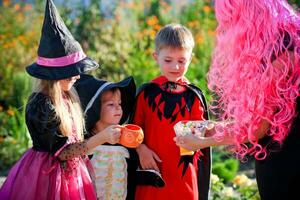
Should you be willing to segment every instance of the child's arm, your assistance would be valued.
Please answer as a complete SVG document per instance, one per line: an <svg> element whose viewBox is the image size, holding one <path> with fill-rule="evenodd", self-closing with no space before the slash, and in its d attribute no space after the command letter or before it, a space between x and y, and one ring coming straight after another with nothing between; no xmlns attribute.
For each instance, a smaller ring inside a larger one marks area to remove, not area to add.
<svg viewBox="0 0 300 200"><path fill-rule="evenodd" d="M140 164L143 170L144 169L154 169L158 171L160 171L158 166L156 162L162 162L157 154L153 151L146 146L148 145L142 144L136 149L136 150L139 156Z"/></svg>
<svg viewBox="0 0 300 200"><path fill-rule="evenodd" d="M120 138L121 130L121 126L119 125L111 125L93 136L86 141L87 145L88 148L91 149L95 148L95 147L105 143L115 144L119 142Z"/></svg>
<svg viewBox="0 0 300 200"><path fill-rule="evenodd" d="M145 143L143 143L136 148L136 151L139 157L140 165L142 169L154 169L158 171L160 171L156 162L156 161L161 162L161 161L157 154L150 149L149 149ZM144 113L146 105L144 99L144 95L143 91L138 95L135 110L133 117L133 123L138 125L143 128L145 136L147 133L144 128L145 124L145 113Z"/></svg>
<svg viewBox="0 0 300 200"><path fill-rule="evenodd" d="M87 154L90 150L94 149L95 147L105 143L115 144L119 142L120 136L120 131L121 129L119 125L111 125L105 129L95 135L84 141L71 144L68 145L59 153L58 158L61 160L68 160L73 158L76 157Z"/></svg>

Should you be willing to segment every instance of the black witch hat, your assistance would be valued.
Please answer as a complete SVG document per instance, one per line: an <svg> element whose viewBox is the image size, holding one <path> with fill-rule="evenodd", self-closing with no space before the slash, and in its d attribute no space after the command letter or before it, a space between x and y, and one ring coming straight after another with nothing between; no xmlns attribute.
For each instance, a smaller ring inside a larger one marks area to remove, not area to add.
<svg viewBox="0 0 300 200"><path fill-rule="evenodd" d="M40 42L38 50L38 57L36 62L26 68L27 72L32 76L40 79L53 80L59 80L67 78L78 75L87 71L97 68L99 65L93 60L85 55L80 45L73 37L64 23L59 14L52 0L47 0L46 5L45 12L44 21L42 29Z"/></svg>
<svg viewBox="0 0 300 200"><path fill-rule="evenodd" d="M119 88L121 95L121 103L123 114L119 124L123 124L127 120L133 109L135 101L136 86L133 77L128 77L123 80L119 82L114 83L103 80L98 79L90 75L82 74L80 79L76 81L74 85L79 95L80 101L82 105L83 110L84 110L86 126L87 130L91 130L98 120L100 120L100 111L101 107L100 100L102 93L113 88Z"/></svg>

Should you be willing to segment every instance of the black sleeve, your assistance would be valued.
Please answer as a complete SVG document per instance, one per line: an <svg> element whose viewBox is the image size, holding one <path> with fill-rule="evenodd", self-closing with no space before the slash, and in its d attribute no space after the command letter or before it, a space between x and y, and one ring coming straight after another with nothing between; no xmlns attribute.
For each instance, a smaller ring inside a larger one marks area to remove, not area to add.
<svg viewBox="0 0 300 200"><path fill-rule="evenodd" d="M198 186L199 200L208 200L209 195L210 191L210 183L212 164L212 156L211 147L206 147L208 148L201 149L201 151L204 155L199 157L197 161L198 169ZM207 121L209 119L209 115L208 108L205 97L202 92L201 89L196 86L190 83L187 87L195 93L200 100L204 108L204 117Z"/></svg>
<svg viewBox="0 0 300 200"><path fill-rule="evenodd" d="M136 171L138 167L139 163L139 160L138 155L135 148L127 148L129 152L130 156L127 160L126 158L127 164L127 171L128 175L127 186L127 193L126 200L134 200L135 198L135 193L137 184L136 181ZM132 112L129 118L128 123L133 123L134 114L136 109L137 98L141 93L149 84L150 83L145 83L147 84L143 84L137 91L135 101L136 101Z"/></svg>
<svg viewBox="0 0 300 200"><path fill-rule="evenodd" d="M93 131L89 131L87 130L85 131L84 132L84 139L88 139L93 136L96 135L91 132Z"/></svg>
<svg viewBox="0 0 300 200"><path fill-rule="evenodd" d="M62 135L62 134L59 130L60 120L56 116L55 109L49 97L40 93L36 94L33 94L30 98L26 107L26 115L25 113L26 124L30 133L33 143L33 149L40 151L45 151L53 154L63 146L67 142L68 137Z"/></svg>
<svg viewBox="0 0 300 200"><path fill-rule="evenodd" d="M209 120L209 115L207 103L204 95L201 89L197 87L197 86L193 84L189 84L188 86L187 84L187 88L191 90L193 92L194 92L201 102L203 106L204 110L204 118L207 120Z"/></svg>

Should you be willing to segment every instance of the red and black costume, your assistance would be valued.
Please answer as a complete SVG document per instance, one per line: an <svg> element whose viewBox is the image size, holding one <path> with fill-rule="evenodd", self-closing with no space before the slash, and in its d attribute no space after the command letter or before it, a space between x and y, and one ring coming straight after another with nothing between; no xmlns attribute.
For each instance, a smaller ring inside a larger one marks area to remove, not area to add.
<svg viewBox="0 0 300 200"><path fill-rule="evenodd" d="M200 89L194 85L191 84L184 78L175 83L169 82L165 76L159 76L159 77L142 86L137 98L136 108L133 119L133 122L143 128L145 135L144 143L159 156L162 162L158 164L163 178L166 184L164 188L156 188L152 186L137 186L136 193L136 199L150 200L171 199L182 199L189 200L208 199L210 173L211 171L211 153L209 148L197 152L192 156L180 156L180 152L179 148L174 141L175 133L173 127L178 121L185 120L204 120L208 118L205 99ZM171 91L176 85L182 85L185 89L180 92Z"/></svg>

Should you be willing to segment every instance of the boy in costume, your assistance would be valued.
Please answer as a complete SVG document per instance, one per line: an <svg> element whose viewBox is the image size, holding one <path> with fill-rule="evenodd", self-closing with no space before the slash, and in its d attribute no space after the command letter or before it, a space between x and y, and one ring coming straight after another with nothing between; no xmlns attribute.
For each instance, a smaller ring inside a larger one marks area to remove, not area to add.
<svg viewBox="0 0 300 200"><path fill-rule="evenodd" d="M181 156L179 148L173 140L175 133L173 128L176 123L182 120L203 120L208 119L208 115L204 96L199 88L189 82L185 76L192 58L192 52L194 45L194 40L190 31L184 26L177 24L171 24L162 28L158 33L155 40L156 49L153 56L159 66L162 74L141 87L137 97L136 109L133 118L133 123L142 127L145 135L144 142L137 149L141 169L153 169L160 172L165 182L165 186L161 188L146 185L138 185L136 191L136 199L150 200L179 199L191 200L208 199L208 195L210 183L211 161L210 152L210 148L199 151L192 155Z"/></svg>

